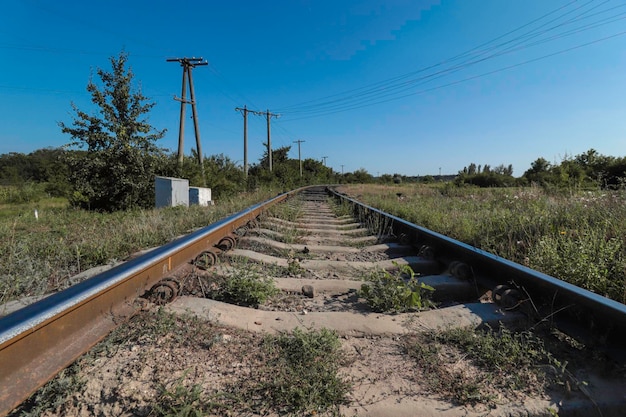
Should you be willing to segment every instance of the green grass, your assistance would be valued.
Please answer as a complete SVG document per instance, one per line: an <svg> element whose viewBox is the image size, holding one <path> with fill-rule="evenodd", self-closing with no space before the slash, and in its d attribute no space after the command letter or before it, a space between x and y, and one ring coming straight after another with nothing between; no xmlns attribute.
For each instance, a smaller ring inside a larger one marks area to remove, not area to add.
<svg viewBox="0 0 626 417"><path fill-rule="evenodd" d="M522 264L621 302L626 304L626 194L622 191L603 192L577 191L550 193L538 188L500 189L460 188L448 185L413 185L396 186L369 185L365 186L343 186L342 191L358 197L360 201L424 227ZM398 191L402 193L402 200L397 195Z"/></svg>
<svg viewBox="0 0 626 417"><path fill-rule="evenodd" d="M269 209L266 216L273 217L292 222L296 222L302 214L302 210L303 204L302 199L296 196L289 199L283 204L276 205Z"/></svg>
<svg viewBox="0 0 626 417"><path fill-rule="evenodd" d="M261 408L277 411L281 414L295 415L299 416L303 415L338 414L339 406L347 403L346 397L351 388L350 384L338 376L339 367L345 360L337 333L327 329L304 331L296 328L294 331L276 336L267 336L264 341L264 349L268 356L265 370L253 389L261 400Z"/></svg>
<svg viewBox="0 0 626 417"><path fill-rule="evenodd" d="M92 267L122 260L140 250L161 245L196 228L208 225L230 214L271 197L267 191L243 195L220 201L214 206L204 207L196 206L109 213L99 213L52 205L30 206L0 217L0 271L0 304L27 295L40 295L47 292L63 289L74 283L70 278L78 273ZM34 207L38 207L38 220L34 215Z"/></svg>

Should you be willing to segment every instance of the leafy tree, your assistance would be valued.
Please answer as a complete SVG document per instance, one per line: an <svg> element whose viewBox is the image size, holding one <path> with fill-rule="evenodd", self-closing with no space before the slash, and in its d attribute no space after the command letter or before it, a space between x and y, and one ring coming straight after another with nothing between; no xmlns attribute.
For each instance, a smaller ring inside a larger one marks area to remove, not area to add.
<svg viewBox="0 0 626 417"><path fill-rule="evenodd" d="M541 184L548 182L550 177L550 170L552 167L550 163L545 159L540 157L531 163L531 168L524 173L523 176L525 178L530 182L535 182Z"/></svg>
<svg viewBox="0 0 626 417"><path fill-rule="evenodd" d="M393 182L394 181L394 177L392 175L388 174L384 174L380 176L379 177L379 181L384 184L389 184Z"/></svg>
<svg viewBox="0 0 626 417"><path fill-rule="evenodd" d="M217 198L236 193L245 190L245 179L243 169L239 166L227 156L222 154L218 155L213 155L204 159L205 170L207 177L207 184L212 190L212 194L213 198Z"/></svg>
<svg viewBox="0 0 626 417"><path fill-rule="evenodd" d="M63 133L69 134L72 138L69 147L86 148L85 154L73 154L69 161L70 181L73 191L70 201L75 205L91 209L109 211L151 206L153 202L153 183L158 161L163 151L156 146L156 141L164 136L166 130L156 131L148 122L146 116L154 105L139 91L133 91L132 82L134 75L130 67L126 68L128 55L122 51L119 56L109 58L112 68L110 72L98 68L97 74L101 82L101 88L91 79L86 87L91 96L91 100L97 109L97 114L90 114L81 110L72 102L72 108L76 114L71 125L59 122Z"/></svg>

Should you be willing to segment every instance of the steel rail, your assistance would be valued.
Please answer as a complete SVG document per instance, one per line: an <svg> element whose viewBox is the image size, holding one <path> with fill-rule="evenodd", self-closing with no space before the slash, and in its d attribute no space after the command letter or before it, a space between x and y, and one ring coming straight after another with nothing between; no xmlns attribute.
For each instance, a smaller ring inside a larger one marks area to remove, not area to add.
<svg viewBox="0 0 626 417"><path fill-rule="evenodd" d="M285 193L251 207L146 253L62 291L0 318L0 416L5 415L26 399L37 389L101 340L112 330L140 309L135 300L178 267L192 260L199 254L214 247L219 241L258 217L264 210L305 188Z"/></svg>
<svg viewBox="0 0 626 417"><path fill-rule="evenodd" d="M622 346L626 345L623 335L626 331L626 305L581 288L561 280L443 235L414 224L353 199L329 187L329 192L336 198L350 203L353 207L356 215L362 219L372 215L382 216L389 219L394 235L403 236L412 244L429 246L437 255L438 259L452 259L466 263L472 269L474 276L486 286L492 288L496 285L513 283L526 291L534 297L543 299L550 307L554 318L567 316L572 317L580 324L584 324L604 341ZM539 299L533 299L538 305Z"/></svg>

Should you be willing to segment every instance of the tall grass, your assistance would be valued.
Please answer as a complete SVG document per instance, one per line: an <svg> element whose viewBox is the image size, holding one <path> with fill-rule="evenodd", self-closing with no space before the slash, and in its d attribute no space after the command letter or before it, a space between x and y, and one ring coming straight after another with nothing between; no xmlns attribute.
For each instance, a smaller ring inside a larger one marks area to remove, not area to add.
<svg viewBox="0 0 626 417"><path fill-rule="evenodd" d="M547 192L540 188L500 189L459 188L447 185L441 186L410 185L392 186L371 185L367 186L344 186L342 191L356 197L361 201L414 223L543 272L626 304L626 195L625 191L602 192L579 192L573 191Z"/></svg>
<svg viewBox="0 0 626 417"><path fill-rule="evenodd" d="M8 215L0 215L0 290L0 304L27 295L39 295L48 292L62 289L74 283L72 277L78 273L92 267L122 260L142 249L161 245L196 228L205 226L271 196L270 192L261 191L218 201L215 206L203 207L197 206L110 213L98 213L64 207L48 207L45 202L18 209L8 208ZM36 218L32 210L40 206Z"/></svg>

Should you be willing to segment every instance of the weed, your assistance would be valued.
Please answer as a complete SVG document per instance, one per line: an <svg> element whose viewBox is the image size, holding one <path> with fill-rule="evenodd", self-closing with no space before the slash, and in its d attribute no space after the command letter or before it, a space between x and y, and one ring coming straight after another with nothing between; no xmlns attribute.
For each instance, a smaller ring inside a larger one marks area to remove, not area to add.
<svg viewBox="0 0 626 417"><path fill-rule="evenodd" d="M183 381L186 375L182 375L169 389L165 384L160 384L157 403L153 405L153 411L155 416L160 417L202 417L206 415L203 410L202 395L202 387L196 384L189 387L184 385Z"/></svg>
<svg viewBox="0 0 626 417"><path fill-rule="evenodd" d="M359 295L367 300L372 309L378 312L392 312L396 313L414 310L420 310L432 306L432 302L427 298L429 294L433 292L434 288L422 282L419 282L413 270L407 265L398 266L398 271L394 274L387 271L375 271L368 280L370 283L362 285Z"/></svg>
<svg viewBox="0 0 626 417"><path fill-rule="evenodd" d="M39 207L37 219L33 214L33 206L24 207L21 211L8 217L0 217L0 253L8 254L0 259L0 304L26 295L40 295L55 290L61 290L74 283L71 277L87 269L124 259L141 249L161 245L195 228L205 226L267 197L267 192L262 192L235 200L230 204L224 203L208 207L194 206L187 208L176 208L107 213L98 213L63 207Z"/></svg>
<svg viewBox="0 0 626 417"><path fill-rule="evenodd" d="M278 204L269 209L267 215L269 216L293 222L297 221L297 219L301 217L303 204L302 200L298 197L293 197L286 202L282 204Z"/></svg>
<svg viewBox="0 0 626 417"><path fill-rule="evenodd" d="M300 264L300 263L297 259L291 258L288 261L288 266L286 270L287 275L291 276L295 276L303 274L305 270Z"/></svg>
<svg viewBox="0 0 626 417"><path fill-rule="evenodd" d="M53 379L47 383L24 402L9 415L11 417L30 417L40 416L45 410L53 410L63 406L64 403L75 393L81 390L87 382L79 376L80 366L77 362L63 370Z"/></svg>
<svg viewBox="0 0 626 417"><path fill-rule="evenodd" d="M284 333L277 336L266 336L263 347L270 357L267 363L266 376L256 389L266 400L266 406L277 411L298 415L313 415L326 412L337 413L339 405L347 403L346 396L351 388L349 383L338 376L338 370L344 360L339 339L335 332L327 329L304 331L297 329L290 333Z"/></svg>
<svg viewBox="0 0 626 417"><path fill-rule="evenodd" d="M303 231L294 227L290 228L281 228L278 230L283 236L278 240L288 244L301 243L301 237L305 235Z"/></svg>
<svg viewBox="0 0 626 417"><path fill-rule="evenodd" d="M214 278L208 286L208 291L207 296L217 300L221 300L240 305L257 307L259 304L263 304L267 299L279 291L276 287L273 279L267 276L263 276L253 264L247 264L240 268L236 268L229 272L228 275Z"/></svg>
<svg viewBox="0 0 626 417"><path fill-rule="evenodd" d="M329 198L327 201L333 210L334 214L338 217L349 216L353 216L353 208L352 204L342 200L339 204L334 198Z"/></svg>

